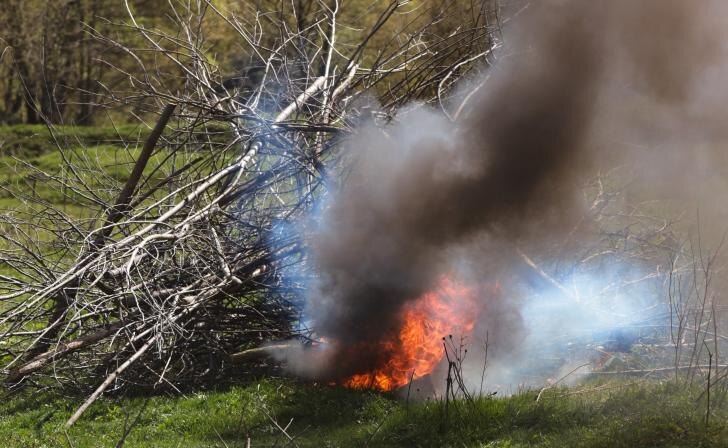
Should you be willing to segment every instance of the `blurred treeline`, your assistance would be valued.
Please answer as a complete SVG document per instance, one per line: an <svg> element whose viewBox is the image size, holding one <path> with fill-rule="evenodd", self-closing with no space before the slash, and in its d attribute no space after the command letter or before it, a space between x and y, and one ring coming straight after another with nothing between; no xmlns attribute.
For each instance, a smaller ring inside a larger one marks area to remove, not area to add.
<svg viewBox="0 0 728 448"><path fill-rule="evenodd" d="M148 36L163 42L165 49L175 45L175 35L183 42L186 34L193 33L203 40L205 63L219 68L219 84L238 89L255 83L255 75L269 55L261 54L261 49L273 49L284 37L280 31L282 22L287 29L300 31L299 37L311 52L285 56L284 60L304 59L327 49L331 23L327 18L337 4L331 0L1 0L0 5L0 124L40 123L88 125L109 123L109 119L124 122L126 117L143 114L148 97L133 94L135 82L153 78L169 92L184 84L185 78L178 65L152 50L149 39L144 38L132 22L130 12L139 26L149 30ZM373 63L390 49L407 44L427 46L482 20L484 0L429 0L401 1L395 11L373 36L368 35L392 4L389 0L341 0L336 14L335 57L344 62L364 39L370 39L361 61ZM196 29L181 29L180 22L195 23ZM181 43L178 60L186 64L184 47ZM180 20L183 14L200 18L196 21ZM429 24L425 33L413 31L422 29L423 22ZM245 41L251 38L255 40L255 46Z"/></svg>

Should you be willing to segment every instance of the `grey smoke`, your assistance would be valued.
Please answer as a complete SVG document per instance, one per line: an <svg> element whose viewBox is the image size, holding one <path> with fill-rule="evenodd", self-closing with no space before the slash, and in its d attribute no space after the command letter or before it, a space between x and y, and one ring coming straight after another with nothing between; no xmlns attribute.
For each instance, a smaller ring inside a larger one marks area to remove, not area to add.
<svg viewBox="0 0 728 448"><path fill-rule="evenodd" d="M306 312L317 335L335 343L323 355L304 350L290 359L316 359L314 367L298 370L323 379L339 379L376 368L389 355L376 343L397 333L402 306L432 288L441 274L455 270L475 285L484 285L480 295L485 312L478 327L487 329L497 352L508 352L527 337L516 289L508 287L508 279L517 268L516 245L537 254L566 233L581 210L577 197L579 183L599 167L632 161L654 169L653 158L676 160L659 166L674 173L689 156L676 142L708 132L718 135L722 129L694 104L697 79L721 57L718 3L683 0L537 0L505 30L506 48L466 115L455 124L429 107L414 108L384 130L374 125L363 126L345 146L353 161L342 187L333 193L308 241L309 257L319 279L311 287ZM644 176L654 178L648 189L674 189L675 179L647 170ZM485 287L496 280L506 285L497 298Z"/></svg>

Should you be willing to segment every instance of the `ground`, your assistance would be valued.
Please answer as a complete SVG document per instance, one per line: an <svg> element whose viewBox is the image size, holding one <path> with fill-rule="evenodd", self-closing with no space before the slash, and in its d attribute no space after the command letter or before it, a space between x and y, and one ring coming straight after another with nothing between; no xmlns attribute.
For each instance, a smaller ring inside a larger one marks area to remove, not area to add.
<svg viewBox="0 0 728 448"><path fill-rule="evenodd" d="M94 404L78 423L66 432L62 425L84 397L62 398L54 394L23 393L5 400L0 407L0 447L115 447L127 428L131 428L124 447L245 447L250 438L250 446L350 447L357 446L388 447L518 447L523 446L568 447L728 446L728 413L723 405L714 407L707 426L705 422L705 397L698 399L701 391L670 380L643 382L626 379L592 382L577 387L548 390L536 401L538 391L523 391L510 397L463 400L446 405L440 399L412 404L401 398L369 391L357 391L288 379L265 379L223 390L192 393L183 396L107 397Z"/></svg>

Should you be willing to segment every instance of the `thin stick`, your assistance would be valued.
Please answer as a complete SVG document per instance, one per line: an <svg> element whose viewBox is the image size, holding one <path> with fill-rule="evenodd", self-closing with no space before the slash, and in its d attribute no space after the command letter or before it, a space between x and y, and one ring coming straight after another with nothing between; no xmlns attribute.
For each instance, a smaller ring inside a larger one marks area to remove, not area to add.
<svg viewBox="0 0 728 448"><path fill-rule="evenodd" d="M518 248L516 250L517 254L521 257L524 262L543 278L563 292L570 298L574 298L573 292L568 289L562 284L555 279L547 273L532 260L531 258Z"/></svg>
<svg viewBox="0 0 728 448"><path fill-rule="evenodd" d="M103 231L98 234L96 244L99 245L103 240L112 231L112 224L118 220L129 207L129 204L144 171L156 145L172 115L176 107L176 104L167 104L164 108L155 126L146 141L130 175L118 196L114 205L111 209L102 227Z"/></svg>
<svg viewBox="0 0 728 448"><path fill-rule="evenodd" d="M554 387L557 385L572 374L583 367L590 365L590 363L585 363L575 368L555 382L548 386L541 389L535 401L538 402L544 392L545 391Z"/></svg>
<svg viewBox="0 0 728 448"><path fill-rule="evenodd" d="M711 377L711 372L713 353L708 350L709 358L709 362L707 378L707 397L706 395L707 402L705 420L705 424L707 427L709 423L710 409L710 399Z"/></svg>
<svg viewBox="0 0 728 448"><path fill-rule="evenodd" d="M120 374L147 351L156 341L161 334L162 333L157 333L152 337L135 353L129 358L113 372L105 380L87 399L76 411L65 424L65 427L68 428L76 422L86 410L106 389Z"/></svg>
<svg viewBox="0 0 728 448"><path fill-rule="evenodd" d="M406 409L408 409L409 404L410 392L413 379L415 372L415 370L413 370L411 375L410 378L407 392L406 403Z"/></svg>

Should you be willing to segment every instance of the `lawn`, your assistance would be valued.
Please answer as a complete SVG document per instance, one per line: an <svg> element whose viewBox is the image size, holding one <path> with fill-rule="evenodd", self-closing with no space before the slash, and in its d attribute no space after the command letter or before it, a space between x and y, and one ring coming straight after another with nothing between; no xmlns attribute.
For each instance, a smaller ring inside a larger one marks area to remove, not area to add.
<svg viewBox="0 0 728 448"><path fill-rule="evenodd" d="M633 383L625 379L606 382L590 382L580 387L549 390L536 402L537 391L524 391L506 398L480 398L473 401L461 400L447 407L439 399L411 404L401 398L368 391L358 391L285 379L265 379L223 390L192 393L183 396L107 397L97 402L76 425L65 432L62 425L84 397L62 398L56 395L23 393L5 400L0 408L0 445L7 447L114 447L128 428L125 447L245 447L250 438L250 446L348 447L353 446L428 447L515 447L520 446L569 447L728 446L728 413L724 407L713 409L709 423L705 424L705 401L696 399L700 391L668 382Z"/></svg>

